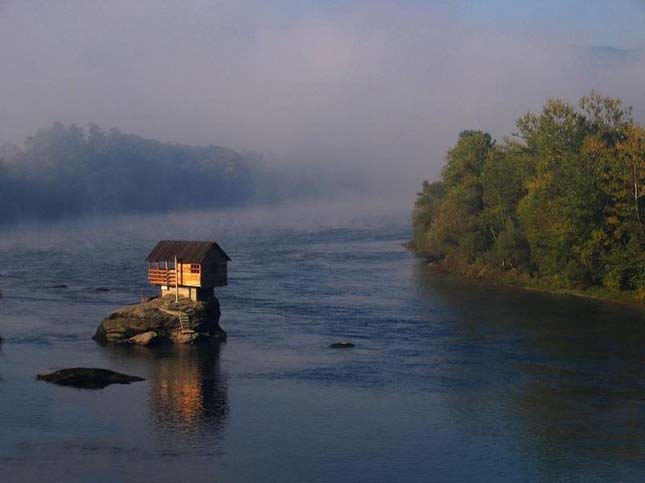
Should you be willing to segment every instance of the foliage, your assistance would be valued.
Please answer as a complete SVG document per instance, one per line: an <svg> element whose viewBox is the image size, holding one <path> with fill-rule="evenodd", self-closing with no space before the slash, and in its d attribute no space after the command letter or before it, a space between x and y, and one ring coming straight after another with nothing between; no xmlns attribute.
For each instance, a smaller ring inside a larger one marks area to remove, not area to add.
<svg viewBox="0 0 645 483"><path fill-rule="evenodd" d="M423 253L438 253L446 265L479 267L483 270L522 273L542 286L546 283L558 288L597 291L601 289L633 292L641 299L645 290L645 266L643 220L645 204L645 130L633 121L630 108L624 106L620 100L607 98L593 92L576 106L558 99L548 99L540 113L528 113L517 120L517 134L500 145L482 131L464 131L453 148L449 149L441 182L426 183L417 199L413 220L415 249Z"/></svg>
<svg viewBox="0 0 645 483"><path fill-rule="evenodd" d="M86 130L74 125L56 123L47 129L42 129L27 139L23 147L5 145L0 148L0 221L5 222L13 219L59 217L66 215L97 213L151 212L169 209L218 205L225 206L242 203L253 194L254 187L251 169L242 156L232 150L215 146L198 147L160 142L122 133L115 129L105 132L98 125L90 124Z"/></svg>
<svg viewBox="0 0 645 483"><path fill-rule="evenodd" d="M424 238L437 214L437 210L441 203L442 199L445 195L445 189L442 182L429 183L428 181L424 181L422 185L422 191L418 195L412 217L414 233L414 241L418 249L422 250L425 245Z"/></svg>

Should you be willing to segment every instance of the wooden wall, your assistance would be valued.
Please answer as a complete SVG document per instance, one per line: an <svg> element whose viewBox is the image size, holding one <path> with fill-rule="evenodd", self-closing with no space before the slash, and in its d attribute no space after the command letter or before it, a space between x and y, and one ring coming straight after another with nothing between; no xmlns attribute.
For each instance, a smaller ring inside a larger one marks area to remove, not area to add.
<svg viewBox="0 0 645 483"><path fill-rule="evenodd" d="M227 262L225 259L218 257L207 257L202 266L202 286L227 286Z"/></svg>
<svg viewBox="0 0 645 483"><path fill-rule="evenodd" d="M201 279L201 273L191 273L191 264L185 264L179 263L178 271L179 275L179 285L198 287L202 286Z"/></svg>
<svg viewBox="0 0 645 483"><path fill-rule="evenodd" d="M227 286L227 260L214 251L212 251L200 266L200 273L191 273L191 263L178 263L177 272L179 286L194 287L204 287ZM165 262L157 264L160 270L165 270ZM151 279L149 267L149 281L158 285L163 284ZM170 268L171 275L174 275L174 270ZM153 265L153 272L156 265ZM174 283L174 276L171 282Z"/></svg>

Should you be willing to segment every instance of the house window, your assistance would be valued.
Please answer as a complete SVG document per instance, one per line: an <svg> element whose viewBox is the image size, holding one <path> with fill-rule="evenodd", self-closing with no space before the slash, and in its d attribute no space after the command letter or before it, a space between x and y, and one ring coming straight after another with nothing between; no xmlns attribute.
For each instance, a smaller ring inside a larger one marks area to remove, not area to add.
<svg viewBox="0 0 645 483"><path fill-rule="evenodd" d="M190 273L197 274L201 273L200 272L200 265L198 264L191 264L190 267Z"/></svg>

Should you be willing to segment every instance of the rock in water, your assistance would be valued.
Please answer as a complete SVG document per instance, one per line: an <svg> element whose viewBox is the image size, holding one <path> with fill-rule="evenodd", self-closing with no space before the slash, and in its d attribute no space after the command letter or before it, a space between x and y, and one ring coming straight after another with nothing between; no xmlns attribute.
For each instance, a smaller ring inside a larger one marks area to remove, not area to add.
<svg viewBox="0 0 645 483"><path fill-rule="evenodd" d="M173 342L181 344L187 344L196 342L202 337L200 333L194 332L188 332L186 333L182 332L173 336Z"/></svg>
<svg viewBox="0 0 645 483"><path fill-rule="evenodd" d="M130 338L127 340L131 343L141 345L148 345L154 341L157 337L157 333L153 331L148 331Z"/></svg>
<svg viewBox="0 0 645 483"><path fill-rule="evenodd" d="M89 389L98 389L103 388L111 384L128 384L135 382L146 380L144 378L122 374L110 370L95 368L69 368L56 371L51 374L37 375L37 379L64 386Z"/></svg>
<svg viewBox="0 0 645 483"><path fill-rule="evenodd" d="M336 342L329 345L330 348L338 349L347 348L352 348L356 345L350 342Z"/></svg>
<svg viewBox="0 0 645 483"><path fill-rule="evenodd" d="M123 344L148 342L159 342L168 341L178 343L192 343L204 340L211 340L220 341L226 339L226 334L219 325L220 312L219 303L214 297L206 301L193 301L182 297L177 303L173 297L162 297L156 299L118 309L101 322L93 338L100 343L119 343ZM181 326L179 320L179 313L188 316L188 325ZM156 335L152 339L150 334L142 336L149 332L153 332Z"/></svg>

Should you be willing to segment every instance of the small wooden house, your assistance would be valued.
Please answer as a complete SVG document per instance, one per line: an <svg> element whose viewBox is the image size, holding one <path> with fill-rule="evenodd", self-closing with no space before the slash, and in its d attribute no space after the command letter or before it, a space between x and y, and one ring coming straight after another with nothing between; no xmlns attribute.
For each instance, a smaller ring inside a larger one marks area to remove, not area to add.
<svg viewBox="0 0 645 483"><path fill-rule="evenodd" d="M148 266L148 282L161 287L161 296L171 295L177 297L185 297L194 300L205 300L213 296L214 287L227 286L227 263L232 260L215 241L179 241L161 240L146 258Z"/></svg>

